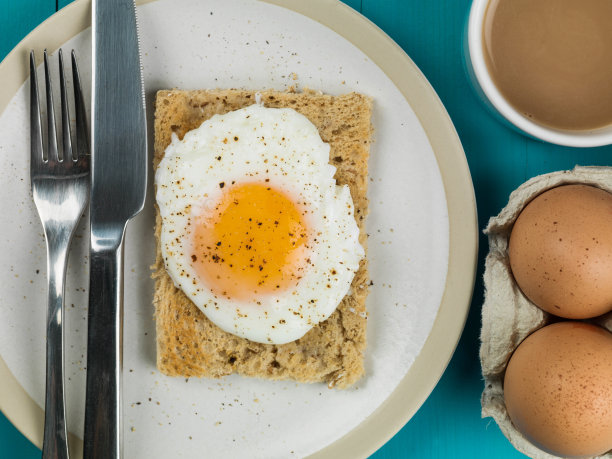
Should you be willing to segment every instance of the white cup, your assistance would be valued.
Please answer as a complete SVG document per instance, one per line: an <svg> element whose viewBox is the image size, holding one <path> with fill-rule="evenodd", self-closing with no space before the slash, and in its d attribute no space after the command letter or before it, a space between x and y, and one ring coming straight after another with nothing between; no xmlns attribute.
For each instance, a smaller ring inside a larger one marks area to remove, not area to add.
<svg viewBox="0 0 612 459"><path fill-rule="evenodd" d="M468 20L464 42L464 51L468 73L477 92L484 102L520 132L534 138L555 144L573 147L594 147L612 144L612 125L592 130L584 130L576 131L557 129L539 124L530 119L515 109L504 97L496 86L489 72L485 59L483 41L483 24L487 7L491 0L473 0Z"/></svg>

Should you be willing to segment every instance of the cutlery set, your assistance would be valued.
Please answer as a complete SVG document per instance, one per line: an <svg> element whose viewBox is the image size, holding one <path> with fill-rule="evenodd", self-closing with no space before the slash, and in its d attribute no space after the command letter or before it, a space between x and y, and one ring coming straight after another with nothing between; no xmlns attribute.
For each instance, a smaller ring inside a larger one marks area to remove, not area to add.
<svg viewBox="0 0 612 459"><path fill-rule="evenodd" d="M124 232L128 221L143 209L146 194L147 152L144 96L134 4L132 0L93 0L92 5L93 70L91 146L89 145L85 106L75 52L71 54L76 121L76 140L72 135L62 49L58 51L61 104L61 149L58 140L48 54L44 53L47 118L47 149L43 148L43 131L34 50L30 54L31 183L33 196L44 230L47 246L48 287L45 420L43 448L43 458L68 458L64 379L64 294L68 254L74 231L89 201L90 233L87 375L84 440L84 458L121 458L121 410L123 255Z"/></svg>

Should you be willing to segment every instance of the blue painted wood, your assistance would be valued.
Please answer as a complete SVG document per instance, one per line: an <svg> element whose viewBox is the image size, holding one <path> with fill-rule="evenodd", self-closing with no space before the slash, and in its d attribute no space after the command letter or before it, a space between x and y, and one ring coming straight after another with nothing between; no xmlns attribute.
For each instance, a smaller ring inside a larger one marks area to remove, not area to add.
<svg viewBox="0 0 612 459"><path fill-rule="evenodd" d="M69 4L72 3L73 0L57 0L57 9L58 11Z"/></svg>
<svg viewBox="0 0 612 459"><path fill-rule="evenodd" d="M612 146L585 150L559 147L527 139L497 122L476 98L465 75L462 56L462 33L471 0L343 0L349 5L373 21L402 46L420 68L436 90L454 122L465 149L473 179L478 207L480 228L484 227L490 216L497 214L507 201L509 193L528 178L546 172L570 168L576 165L612 165ZM478 341L483 290L481 279L487 247L485 238L481 236L478 276L471 308L465 330L453 359L433 393L414 417L394 438L373 455L373 459L422 458L511 458L524 457L512 448L493 421L480 419L480 395L482 385L478 355ZM4 57L17 42L56 9L55 0L0 0L0 60ZM41 452L16 430L0 412L0 458L39 458ZM57 0L60 9L71 0Z"/></svg>
<svg viewBox="0 0 612 459"><path fill-rule="evenodd" d="M344 3L350 6L357 11L361 12L362 5L362 1L364 0L342 0L343 2Z"/></svg>
<svg viewBox="0 0 612 459"><path fill-rule="evenodd" d="M39 459L41 455L41 451L35 446L13 426L9 420L0 412L0 458L5 459Z"/></svg>
<svg viewBox="0 0 612 459"><path fill-rule="evenodd" d="M25 36L48 17L56 11L55 0L0 0L0 60L4 58L18 43Z"/></svg>

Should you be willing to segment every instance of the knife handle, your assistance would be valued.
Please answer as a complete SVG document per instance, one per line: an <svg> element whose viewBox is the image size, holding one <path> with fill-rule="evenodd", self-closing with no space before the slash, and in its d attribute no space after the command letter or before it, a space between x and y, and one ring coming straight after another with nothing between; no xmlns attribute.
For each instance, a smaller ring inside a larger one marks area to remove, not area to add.
<svg viewBox="0 0 612 459"><path fill-rule="evenodd" d="M119 238L118 244L103 244L96 248L92 237L92 246L90 254L90 277L88 323L87 371L84 437L84 459L120 459L122 450L122 399L121 394L122 348L123 280L123 231Z"/></svg>

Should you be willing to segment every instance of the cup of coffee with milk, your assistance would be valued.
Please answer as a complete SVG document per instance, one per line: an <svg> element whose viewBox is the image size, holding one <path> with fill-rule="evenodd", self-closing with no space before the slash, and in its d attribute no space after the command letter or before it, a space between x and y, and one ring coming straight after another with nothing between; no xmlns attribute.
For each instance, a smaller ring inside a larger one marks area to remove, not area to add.
<svg viewBox="0 0 612 459"><path fill-rule="evenodd" d="M515 128L531 137L556 144L577 147L591 147L612 144L612 0L474 0L470 11L465 38L465 51L467 67L475 89L486 104Z"/></svg>

